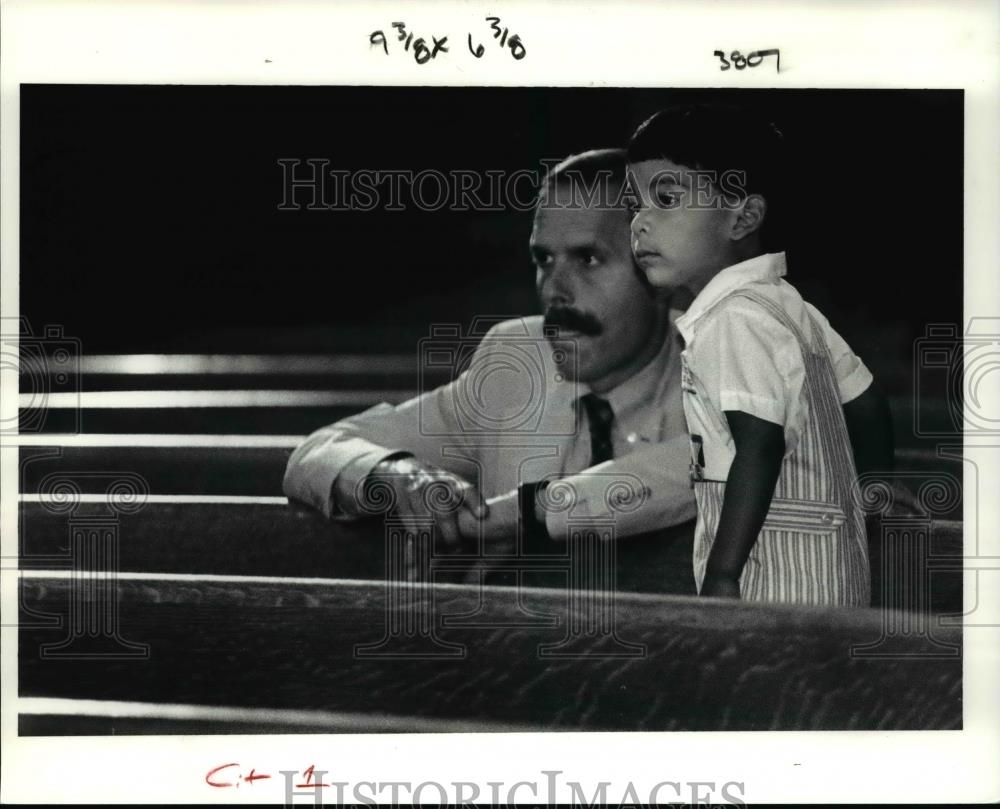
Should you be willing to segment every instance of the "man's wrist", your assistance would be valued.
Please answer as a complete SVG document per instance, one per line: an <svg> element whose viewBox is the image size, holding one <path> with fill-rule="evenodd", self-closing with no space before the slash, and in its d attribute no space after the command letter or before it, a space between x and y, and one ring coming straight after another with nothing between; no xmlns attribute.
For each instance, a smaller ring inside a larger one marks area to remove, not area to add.
<svg viewBox="0 0 1000 809"><path fill-rule="evenodd" d="M405 451L398 451L385 456L376 463L369 472L368 476L374 475L391 467L392 462L404 459L410 459L414 458L413 454Z"/></svg>

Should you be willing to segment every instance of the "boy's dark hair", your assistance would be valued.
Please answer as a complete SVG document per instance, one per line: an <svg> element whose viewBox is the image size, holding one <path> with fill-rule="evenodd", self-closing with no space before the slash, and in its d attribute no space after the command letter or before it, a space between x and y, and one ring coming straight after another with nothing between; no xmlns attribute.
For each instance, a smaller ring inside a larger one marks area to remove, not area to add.
<svg viewBox="0 0 1000 809"><path fill-rule="evenodd" d="M655 114L640 125L629 142L627 154L629 164L665 158L678 165L692 169L714 172L716 185L726 171L741 171L743 196L758 193L765 198L768 207L760 238L766 251L781 249L784 243L783 230L786 179L784 139L780 130L763 116L744 108L733 106L699 104L670 107Z"/></svg>
<svg viewBox="0 0 1000 809"><path fill-rule="evenodd" d="M538 199L540 204L545 202L548 191L558 184L569 184L571 192L557 201L557 206L584 205L588 207L623 207L624 199L622 192L627 176L627 154L625 149L610 148L591 150L570 156L549 168L539 184Z"/></svg>

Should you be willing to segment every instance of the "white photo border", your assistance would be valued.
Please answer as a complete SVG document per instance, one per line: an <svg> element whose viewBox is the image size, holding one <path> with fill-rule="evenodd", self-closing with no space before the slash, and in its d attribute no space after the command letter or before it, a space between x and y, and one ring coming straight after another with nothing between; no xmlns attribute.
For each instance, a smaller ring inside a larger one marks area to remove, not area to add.
<svg viewBox="0 0 1000 809"><path fill-rule="evenodd" d="M1000 6L989 2L646 2L539 4L523 2L360 3L160 2L56 2L19 0L4 3L0 52L0 230L0 315L18 317L19 84L27 83L350 85L496 85L796 88L962 88L965 92L965 320L1000 317L1000 244L996 237L1000 199L997 158ZM561 770L560 781L615 783L608 795L619 796L628 781L643 795L658 781L742 782L745 802L972 802L1000 800L1000 690L995 679L1000 645L1000 577L996 571L980 573L980 604L967 604L988 626L965 629L964 730L943 732L608 733L296 736L102 737L19 738L17 734L17 570L17 447L4 446L0 458L2 509L2 799L5 803L282 802L280 784L257 790L211 790L203 780L208 769L227 760L297 771L312 763L342 781L478 782L501 781L544 782L543 770ZM373 53L367 36L402 15L422 30L455 32L451 57L419 66L413 59ZM491 13L510 21L531 50L527 59L473 59L465 52L464 35ZM967 499L966 525L978 520L979 554L1000 558L997 500ZM719 71L715 49L781 49L781 70ZM16 369L3 367L0 417L16 416L18 382ZM998 465L994 456L980 470L982 491L997 491ZM983 401L989 412L1000 412L996 373ZM923 228L930 207L913 201L913 231ZM971 570L966 581L967 598L976 593ZM933 165L915 169L933 177Z"/></svg>

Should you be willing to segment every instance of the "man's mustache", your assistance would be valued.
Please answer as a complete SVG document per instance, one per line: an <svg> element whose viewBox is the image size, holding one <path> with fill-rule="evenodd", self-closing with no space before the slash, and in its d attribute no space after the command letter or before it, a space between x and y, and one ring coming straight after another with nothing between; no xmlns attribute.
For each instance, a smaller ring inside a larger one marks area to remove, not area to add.
<svg viewBox="0 0 1000 809"><path fill-rule="evenodd" d="M602 333L603 327L596 317L591 314L569 307L552 307L546 311L544 318L544 327L555 327L575 331L588 336L596 336Z"/></svg>

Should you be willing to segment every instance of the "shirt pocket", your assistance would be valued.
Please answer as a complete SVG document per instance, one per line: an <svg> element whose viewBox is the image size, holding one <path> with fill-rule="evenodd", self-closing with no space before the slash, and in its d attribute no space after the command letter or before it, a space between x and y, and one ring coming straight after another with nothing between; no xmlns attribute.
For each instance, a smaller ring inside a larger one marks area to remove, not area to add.
<svg viewBox="0 0 1000 809"><path fill-rule="evenodd" d="M846 522L847 516L839 504L822 502L781 498L774 498L762 527L764 530L793 531L821 535L826 535L835 531Z"/></svg>

